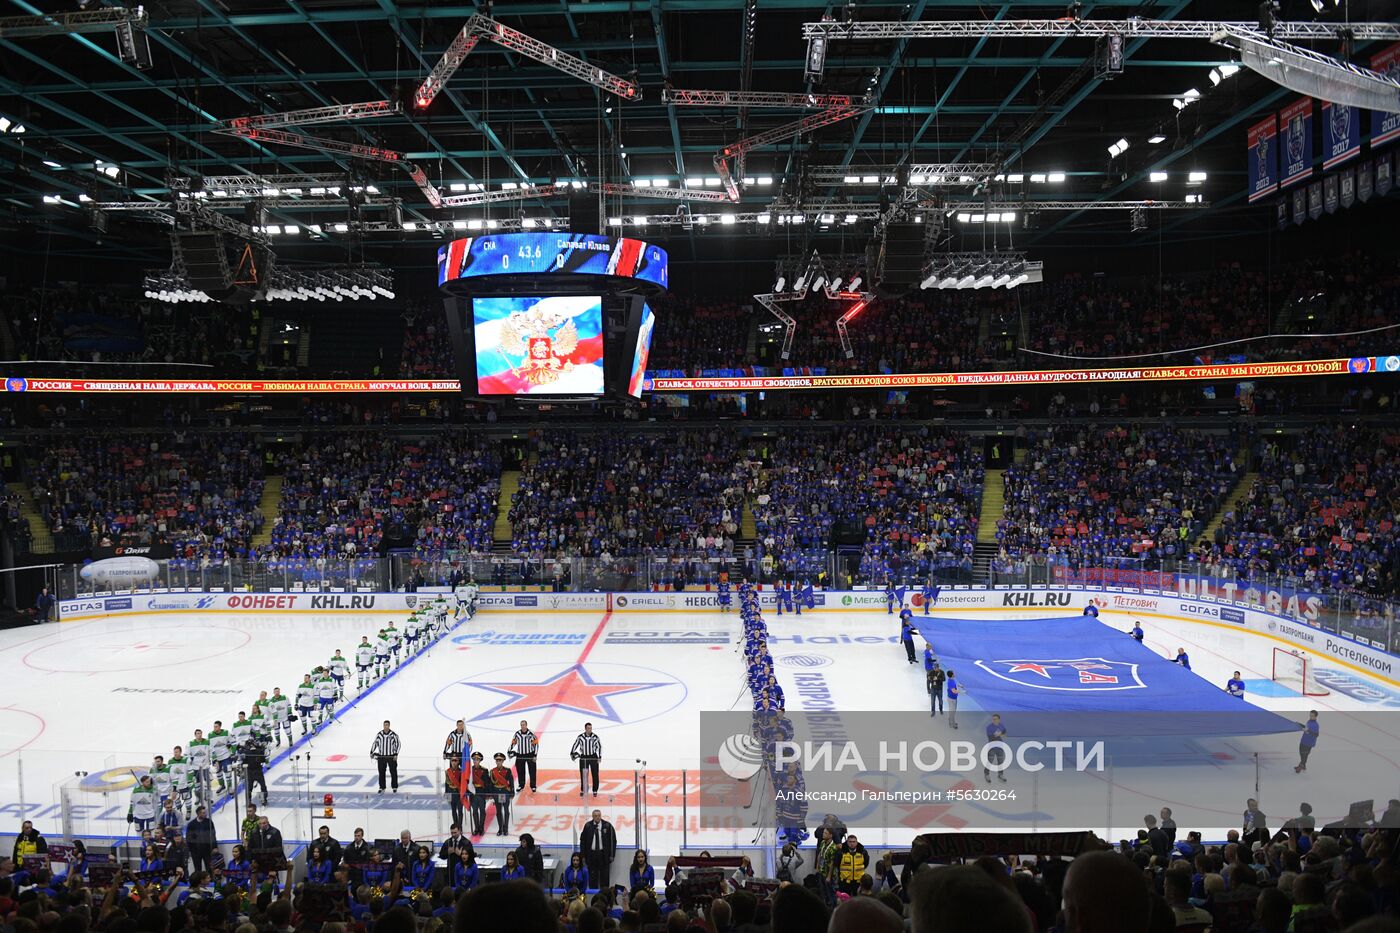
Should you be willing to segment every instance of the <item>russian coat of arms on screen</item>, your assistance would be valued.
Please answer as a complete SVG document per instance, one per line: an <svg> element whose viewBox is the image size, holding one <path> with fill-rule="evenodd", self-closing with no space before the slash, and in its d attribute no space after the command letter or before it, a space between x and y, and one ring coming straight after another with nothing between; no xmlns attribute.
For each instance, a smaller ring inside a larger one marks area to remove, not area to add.
<svg viewBox="0 0 1400 933"><path fill-rule="evenodd" d="M575 352L579 343L578 331L572 317L549 310L545 303L537 303L527 310L512 312L500 326L500 348L510 361L512 372L534 385L557 382L561 374L572 370L575 364L568 357Z"/></svg>

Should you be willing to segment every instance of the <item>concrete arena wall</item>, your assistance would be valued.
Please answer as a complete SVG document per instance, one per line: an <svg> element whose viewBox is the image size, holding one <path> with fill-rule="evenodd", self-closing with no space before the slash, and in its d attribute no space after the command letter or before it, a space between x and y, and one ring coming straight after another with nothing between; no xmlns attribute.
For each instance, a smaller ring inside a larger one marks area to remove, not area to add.
<svg viewBox="0 0 1400 933"><path fill-rule="evenodd" d="M1130 618L1158 618L1251 633L1286 648L1299 648L1394 686L1400 686L1399 658L1370 643L1325 631L1296 616L1264 610L1255 605L1200 596L1127 591L1122 588L991 588L944 588L933 611L938 615L990 612L1036 615L1079 614L1092 601L1106 617L1121 616L1126 630ZM416 593L117 593L59 602L60 618L66 622L136 614L229 613L321 614L343 612L401 615L436 598L442 591L427 590ZM718 604L714 592L588 593L480 593L479 606L483 612L514 611L646 613L713 610ZM817 592L815 611L867 612L875 616L866 623L884 627L885 596L878 590ZM762 592L759 600L767 609L775 606L772 592Z"/></svg>

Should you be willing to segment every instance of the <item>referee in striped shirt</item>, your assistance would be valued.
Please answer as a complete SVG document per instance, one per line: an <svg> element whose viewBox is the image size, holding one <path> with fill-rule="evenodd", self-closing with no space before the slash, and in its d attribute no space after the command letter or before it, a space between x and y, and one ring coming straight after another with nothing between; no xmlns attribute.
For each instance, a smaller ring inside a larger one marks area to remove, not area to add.
<svg viewBox="0 0 1400 933"><path fill-rule="evenodd" d="M523 792L527 784L527 771L528 773L528 784L532 792L536 791L536 766L538 747L537 736L529 729L527 720L521 720L519 730L513 735L508 751L516 760L515 764L518 784L518 792Z"/></svg>
<svg viewBox="0 0 1400 933"><path fill-rule="evenodd" d="M578 735L571 750L571 758L578 761L580 774L580 797L584 796L586 789L585 772L591 772L592 794L596 798L599 786L599 769L601 754L601 742L599 737L592 732L592 723L585 723L583 732Z"/></svg>
<svg viewBox="0 0 1400 933"><path fill-rule="evenodd" d="M383 794L386 784L386 769L392 780L392 790L396 793L398 789L397 759L401 745L399 736L392 730L390 721L385 719L381 733L376 733L370 755L378 763L379 785L378 793Z"/></svg>

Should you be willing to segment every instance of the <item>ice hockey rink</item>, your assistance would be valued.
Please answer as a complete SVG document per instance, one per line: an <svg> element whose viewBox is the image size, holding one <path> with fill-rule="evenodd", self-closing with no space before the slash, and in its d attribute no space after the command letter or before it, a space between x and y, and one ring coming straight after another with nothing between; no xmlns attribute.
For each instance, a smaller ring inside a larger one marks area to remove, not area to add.
<svg viewBox="0 0 1400 933"><path fill-rule="evenodd" d="M617 826L620 843L667 853L705 848L716 851L772 842L772 792L727 829L702 829L697 806L698 770L707 762L697 736L701 711L748 710L737 616L703 608L694 612L488 611L461 623L368 690L352 689L322 731L272 750L270 815L288 840L306 840L322 822L326 794L333 795L333 831L344 840L359 825L370 838L393 837L406 827L419 839L441 839L451 821L443 783L442 744L457 718L466 719L478 751L504 751L522 718L540 735L539 790L516 799L510 837L528 831L545 847L567 849L594 806ZM291 693L303 674L341 649L349 658L361 638L404 613L248 614L221 612L94 618L0 633L5 683L0 711L0 811L11 826L28 817L47 835L122 836L132 776L218 718L228 725L266 688ZM905 847L915 833L938 825L996 830L1088 828L1117 838L1141 826L1141 815L1169 804L1180 827L1223 831L1237 823L1245 798L1258 795L1265 812L1280 823L1309 799L1321 824L1344 815L1351 800L1333 799L1328 787L1362 755L1392 775L1400 770L1400 687L1345 663L1317 660L1317 676L1333 686L1326 696L1305 697L1270 680L1274 640L1208 623L1143 614L1147 646L1167 664L1179 646L1188 650L1195 674L1217 688L1240 669L1252 704L1302 720L1311 708L1321 713L1324 739L1306 774L1295 774L1297 735L1201 740L1198 759L1098 776L1067 791L1042 782L1014 807L874 805L847 821L868 847ZM764 612L788 710L928 711L922 667L907 665L895 620L882 611L826 609L795 617ZM585 721L593 722L605 749L600 796L582 799L568 749ZM403 739L399 793L378 794L370 741L386 718ZM1056 821L1056 793L1089 794L1103 817L1085 826ZM1228 806L1177 796L1185 768L1210 776L1235 802ZM996 697L969 696L962 702L963 731L979 730ZM214 813L222 839L235 836L235 804L225 798ZM1098 622L1120 632L1132 625L1129 613L1107 611ZM1378 812L1399 791L1392 780L1374 789ZM1046 616L1046 610L997 609L985 617ZM928 718L928 737L950 737L945 718ZM933 613L967 618L973 610L948 608ZM481 845L496 842L494 819ZM820 823L822 809L814 806L808 824Z"/></svg>

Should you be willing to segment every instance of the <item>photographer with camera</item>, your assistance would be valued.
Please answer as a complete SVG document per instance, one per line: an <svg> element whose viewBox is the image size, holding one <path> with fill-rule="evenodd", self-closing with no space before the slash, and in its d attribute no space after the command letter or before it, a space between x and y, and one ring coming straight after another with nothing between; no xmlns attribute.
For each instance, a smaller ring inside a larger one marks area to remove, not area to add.
<svg viewBox="0 0 1400 933"><path fill-rule="evenodd" d="M246 778L247 800L251 805L254 786L261 788L262 805L268 805L268 790L264 772L267 761L266 747L257 736L253 734L239 748L243 764L246 769Z"/></svg>

